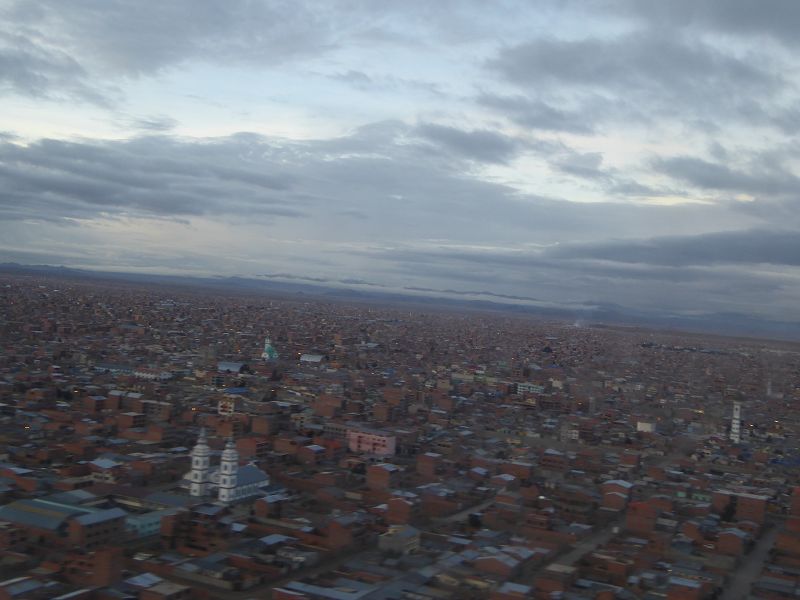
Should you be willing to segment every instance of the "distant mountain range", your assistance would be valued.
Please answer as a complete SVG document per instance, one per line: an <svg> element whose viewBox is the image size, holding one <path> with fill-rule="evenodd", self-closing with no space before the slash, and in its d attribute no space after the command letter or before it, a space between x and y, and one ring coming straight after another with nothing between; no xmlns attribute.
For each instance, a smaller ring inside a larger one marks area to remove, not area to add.
<svg viewBox="0 0 800 600"><path fill-rule="evenodd" d="M0 273L54 277L69 279L210 288L226 292L261 293L293 298L301 297L341 301L378 303L433 308L502 312L575 322L587 325L632 326L666 330L705 333L737 337L751 337L792 341L800 341L800 323L769 320L750 315L733 313L716 313L693 316L646 311L607 303L598 303L591 306L563 308L530 305L511 301L518 297L494 295L492 300L484 300L448 297L447 293L461 293L447 290L424 290L424 295L420 295L421 288L408 288L408 293L385 291L379 289L357 289L327 285L323 282L306 283L234 276L204 277L98 271L47 265L24 265L16 263L0 263Z"/></svg>

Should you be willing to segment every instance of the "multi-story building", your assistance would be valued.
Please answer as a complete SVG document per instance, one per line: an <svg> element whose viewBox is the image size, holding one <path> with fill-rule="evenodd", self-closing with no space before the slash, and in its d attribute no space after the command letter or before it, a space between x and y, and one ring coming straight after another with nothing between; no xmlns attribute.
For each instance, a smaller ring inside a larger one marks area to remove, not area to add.
<svg viewBox="0 0 800 600"><path fill-rule="evenodd" d="M372 429L359 427L348 429L347 434L348 447L351 452L370 454L378 456L394 456L396 449L396 436L382 430Z"/></svg>

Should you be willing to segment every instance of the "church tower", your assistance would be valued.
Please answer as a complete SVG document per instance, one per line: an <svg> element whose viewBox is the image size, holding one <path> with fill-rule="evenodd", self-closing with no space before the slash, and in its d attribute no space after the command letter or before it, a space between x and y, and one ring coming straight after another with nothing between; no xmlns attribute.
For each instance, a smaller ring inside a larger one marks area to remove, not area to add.
<svg viewBox="0 0 800 600"><path fill-rule="evenodd" d="M740 443L741 439L741 410L742 406L740 401L734 401L731 421L730 438L734 443Z"/></svg>
<svg viewBox="0 0 800 600"><path fill-rule="evenodd" d="M202 427L198 440L191 453L190 490L190 495L199 497L207 495L209 483L210 449L207 443L205 428Z"/></svg>
<svg viewBox="0 0 800 600"><path fill-rule="evenodd" d="M231 503L235 498L235 493L237 486L239 456L231 436L228 441L222 454L219 472L218 495L218 501L225 503Z"/></svg>
<svg viewBox="0 0 800 600"><path fill-rule="evenodd" d="M264 341L264 348L262 353L261 358L267 361L274 360L278 359L278 353L272 345L270 337L266 337Z"/></svg>

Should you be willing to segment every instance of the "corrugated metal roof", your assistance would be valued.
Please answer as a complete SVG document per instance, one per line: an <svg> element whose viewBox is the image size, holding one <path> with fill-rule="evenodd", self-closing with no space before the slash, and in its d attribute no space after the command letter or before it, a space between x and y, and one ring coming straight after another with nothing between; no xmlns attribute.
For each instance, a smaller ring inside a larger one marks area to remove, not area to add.
<svg viewBox="0 0 800 600"><path fill-rule="evenodd" d="M191 505L194 501L191 497L166 492L155 492L144 497L145 501L172 507L185 507Z"/></svg>
<svg viewBox="0 0 800 600"><path fill-rule="evenodd" d="M260 469L254 465L246 465L240 468L237 475L237 486L242 486L261 483L265 484L269 483L269 476Z"/></svg>
<svg viewBox="0 0 800 600"><path fill-rule="evenodd" d="M45 498L47 500L58 503L75 505L94 500L98 497L94 494L85 490L77 489L76 490L66 491L50 495Z"/></svg>
<svg viewBox="0 0 800 600"><path fill-rule="evenodd" d="M147 572L125 580L125 583L137 587L148 588L157 584L164 580L160 577L150 572Z"/></svg>
<svg viewBox="0 0 800 600"><path fill-rule="evenodd" d="M75 521L83 525L91 525L126 517L128 513L122 509L118 508L113 508L82 515L75 518Z"/></svg>
<svg viewBox="0 0 800 600"><path fill-rule="evenodd" d="M56 530L71 516L82 514L84 510L65 506L61 507L36 500L20 500L9 504L0 508L0 519L21 525L50 530Z"/></svg>

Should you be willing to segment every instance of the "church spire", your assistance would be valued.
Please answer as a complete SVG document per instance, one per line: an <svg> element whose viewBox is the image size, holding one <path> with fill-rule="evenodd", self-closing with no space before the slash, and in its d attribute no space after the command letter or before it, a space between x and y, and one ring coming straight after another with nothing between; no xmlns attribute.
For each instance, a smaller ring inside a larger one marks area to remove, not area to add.
<svg viewBox="0 0 800 600"><path fill-rule="evenodd" d="M207 495L209 485L210 451L207 441L205 428L202 428L199 435L198 440L191 453L190 491L190 495L199 497Z"/></svg>
<svg viewBox="0 0 800 600"><path fill-rule="evenodd" d="M278 353L272 345L270 337L266 337L264 341L264 346L261 358L267 361L274 360L278 359Z"/></svg>
<svg viewBox="0 0 800 600"><path fill-rule="evenodd" d="M219 501L225 503L229 503L234 500L238 481L238 468L239 456L234 443L232 435L228 440L222 453L219 473L218 496Z"/></svg>

